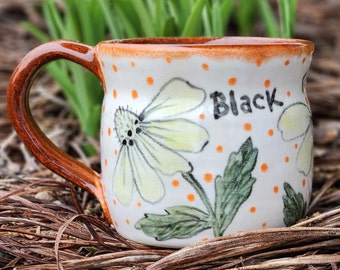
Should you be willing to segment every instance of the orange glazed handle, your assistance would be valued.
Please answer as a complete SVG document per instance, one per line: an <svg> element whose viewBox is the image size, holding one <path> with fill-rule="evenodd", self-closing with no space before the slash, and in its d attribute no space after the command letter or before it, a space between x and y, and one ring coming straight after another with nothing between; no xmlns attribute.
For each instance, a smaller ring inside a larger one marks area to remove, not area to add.
<svg viewBox="0 0 340 270"><path fill-rule="evenodd" d="M30 87L35 76L42 66L52 61L60 59L65 59L77 63L91 71L99 78L101 78L99 66L95 57L94 48L92 47L77 43L65 41L54 41L39 46L26 55L18 65L11 76L7 92L7 108L10 119L19 137L36 158L48 168L57 174L95 195L102 200L102 193L99 174L59 149L56 145L51 142L38 126L32 116L29 106L28 100Z"/></svg>

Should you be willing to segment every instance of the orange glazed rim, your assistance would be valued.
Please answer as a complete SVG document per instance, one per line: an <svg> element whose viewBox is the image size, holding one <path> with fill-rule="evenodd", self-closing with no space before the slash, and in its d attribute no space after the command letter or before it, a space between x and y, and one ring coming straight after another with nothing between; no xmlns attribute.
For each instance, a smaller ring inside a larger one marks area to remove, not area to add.
<svg viewBox="0 0 340 270"><path fill-rule="evenodd" d="M97 45L97 50L100 55L119 57L127 56L162 57L170 56L176 58L185 58L194 55L204 55L210 57L225 58L223 57L241 58L255 63L260 58L263 60L269 60L270 58L277 57L311 55L314 50L314 46L312 42L307 40L297 39L257 37L165 37L157 37L155 38L139 38L103 41Z"/></svg>

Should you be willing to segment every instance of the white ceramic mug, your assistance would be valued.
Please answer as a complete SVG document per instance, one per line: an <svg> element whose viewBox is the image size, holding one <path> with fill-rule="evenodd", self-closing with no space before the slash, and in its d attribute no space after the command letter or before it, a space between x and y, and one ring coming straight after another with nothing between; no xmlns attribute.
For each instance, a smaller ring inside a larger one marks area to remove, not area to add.
<svg viewBox="0 0 340 270"><path fill-rule="evenodd" d="M153 38L104 41L93 47L66 41L57 41L45 44L35 49L24 58L12 75L7 95L9 115L19 136L36 157L51 170L96 195L107 218L122 236L141 243L169 247L181 247L210 238L239 231L291 225L304 215L311 195L312 179L312 125L311 112L306 93L306 74L310 66L313 44L309 41L288 39L226 37L221 39L213 38ZM30 113L27 102L30 84L38 69L46 63L60 58L70 60L84 66L97 75L103 86L105 93L103 103L100 135L102 171L100 175L63 152L50 142L37 126Z"/></svg>

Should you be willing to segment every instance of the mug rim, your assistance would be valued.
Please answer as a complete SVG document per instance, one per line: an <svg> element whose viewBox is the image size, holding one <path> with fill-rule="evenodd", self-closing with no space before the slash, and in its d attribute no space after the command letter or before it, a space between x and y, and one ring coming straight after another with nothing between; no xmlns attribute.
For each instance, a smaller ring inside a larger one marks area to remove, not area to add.
<svg viewBox="0 0 340 270"><path fill-rule="evenodd" d="M247 62L258 64L266 62L271 59L281 57L311 57L314 51L314 44L310 41L301 39L279 38L257 37L249 37L229 36L227 37L155 37L107 40L100 42L96 47L96 52L98 56L117 57L134 57L161 58L183 59L197 55L221 60L226 58L231 59L241 59Z"/></svg>
<svg viewBox="0 0 340 270"><path fill-rule="evenodd" d="M305 46L310 47L312 50L314 46L312 42L308 40L295 38L283 38L271 37L229 36L219 37L212 36L208 37L141 37L137 38L117 39L107 40L100 42L100 44L111 45L120 45L127 46L131 45L162 46L187 47L229 47L258 46Z"/></svg>

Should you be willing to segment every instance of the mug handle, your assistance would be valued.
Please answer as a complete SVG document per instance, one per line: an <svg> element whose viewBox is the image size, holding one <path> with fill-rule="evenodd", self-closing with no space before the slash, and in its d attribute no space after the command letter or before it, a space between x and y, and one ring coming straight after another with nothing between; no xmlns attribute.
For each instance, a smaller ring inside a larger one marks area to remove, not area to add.
<svg viewBox="0 0 340 270"><path fill-rule="evenodd" d="M44 44L34 49L23 58L14 71L10 79L9 85L7 89L7 108L10 120L19 137L25 145L38 160L48 168L57 174L96 196L102 205L105 204L100 179L100 175L92 169L86 166L64 152L51 142L38 126L31 113L28 102L30 87L35 76L41 67L46 64L55 60L62 59L69 60L78 64L86 68L96 75L101 81L101 72L95 55L95 51L93 47L78 43L66 41L53 41Z"/></svg>

